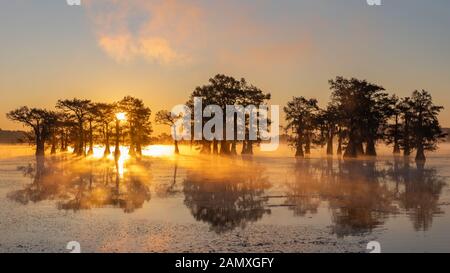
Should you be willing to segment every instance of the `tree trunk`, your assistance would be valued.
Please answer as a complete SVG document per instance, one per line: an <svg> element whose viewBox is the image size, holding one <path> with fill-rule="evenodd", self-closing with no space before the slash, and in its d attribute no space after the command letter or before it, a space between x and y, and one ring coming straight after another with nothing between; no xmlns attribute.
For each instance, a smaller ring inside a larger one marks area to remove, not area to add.
<svg viewBox="0 0 450 273"><path fill-rule="evenodd" d="M229 142L225 140L223 140L221 141L220 150L220 154L223 155L229 155L230 153L230 151Z"/></svg>
<svg viewBox="0 0 450 273"><path fill-rule="evenodd" d="M177 156L180 152L179 151L178 142L176 139L174 142L174 148L175 148L174 152Z"/></svg>
<svg viewBox="0 0 450 273"><path fill-rule="evenodd" d="M104 157L106 157L111 154L110 145L110 140L109 129L108 125L106 125L105 138L105 146Z"/></svg>
<svg viewBox="0 0 450 273"><path fill-rule="evenodd" d="M116 158L120 157L121 154L120 149L120 127L119 120L116 120L116 131L115 144L115 148L114 155Z"/></svg>
<svg viewBox="0 0 450 273"><path fill-rule="evenodd" d="M35 135L36 141L36 156L44 156L45 154L45 140L38 134Z"/></svg>
<svg viewBox="0 0 450 273"><path fill-rule="evenodd" d="M395 141L393 150L393 154L396 155L400 154L400 147L398 141Z"/></svg>
<svg viewBox="0 0 450 273"><path fill-rule="evenodd" d="M134 141L131 141L128 154L133 157L136 156L136 148L133 142Z"/></svg>
<svg viewBox="0 0 450 273"><path fill-rule="evenodd" d="M61 152L65 152L67 151L66 138L66 134L63 130L62 133L62 134L60 138L60 150Z"/></svg>
<svg viewBox="0 0 450 273"><path fill-rule="evenodd" d="M305 149L305 154L307 155L311 154L311 138L309 133L306 134Z"/></svg>
<svg viewBox="0 0 450 273"><path fill-rule="evenodd" d="M230 154L233 155L237 155L237 149L236 140L233 140L231 145L231 149Z"/></svg>
<svg viewBox="0 0 450 273"><path fill-rule="evenodd" d="M93 155L94 151L93 144L93 136L92 121L89 121L89 148L88 155Z"/></svg>
<svg viewBox="0 0 450 273"><path fill-rule="evenodd" d="M411 153L411 147L409 139L410 141L409 125L409 121L407 120L405 120L405 124L404 143L404 155L405 157L409 157Z"/></svg>
<svg viewBox="0 0 450 273"><path fill-rule="evenodd" d="M202 147L200 153L203 154L210 154L211 152L211 143L208 141L204 140L202 143Z"/></svg>
<svg viewBox="0 0 450 273"><path fill-rule="evenodd" d="M242 144L242 148L241 153L243 155L247 153L247 142L244 140Z"/></svg>
<svg viewBox="0 0 450 273"><path fill-rule="evenodd" d="M356 158L357 156L357 150L353 139L349 139L349 141L345 150L344 154L344 158Z"/></svg>
<svg viewBox="0 0 450 273"><path fill-rule="evenodd" d="M371 138L370 137L367 143L366 151L366 155L368 156L377 156L375 144L375 141Z"/></svg>
<svg viewBox="0 0 450 273"><path fill-rule="evenodd" d="M140 140L138 140L136 144L135 152L135 156L136 155L139 157L143 156L142 155L142 145Z"/></svg>
<svg viewBox="0 0 450 273"><path fill-rule="evenodd" d="M296 148L296 152L295 156L298 157L302 157L302 158L304 157L303 146L301 143L298 143Z"/></svg>
<svg viewBox="0 0 450 273"><path fill-rule="evenodd" d="M363 143L362 141L358 141L357 146L356 144L356 149L357 155L364 155L365 153Z"/></svg>
<svg viewBox="0 0 450 273"><path fill-rule="evenodd" d="M341 136L339 136L338 141L337 155L342 155L342 143L343 141Z"/></svg>
<svg viewBox="0 0 450 273"><path fill-rule="evenodd" d="M327 144L327 155L333 155L333 135L332 135L328 137Z"/></svg>
<svg viewBox="0 0 450 273"><path fill-rule="evenodd" d="M404 155L405 157L409 157L411 153L411 151L409 147L405 147L404 150Z"/></svg>
<svg viewBox="0 0 450 273"><path fill-rule="evenodd" d="M399 136L399 117L398 113L395 117L395 121L394 136L394 141L393 154L396 155L400 154Z"/></svg>
<svg viewBox="0 0 450 273"><path fill-rule="evenodd" d="M79 150L78 145L79 147L79 142L77 141L75 141L74 146L73 154L79 155Z"/></svg>
<svg viewBox="0 0 450 273"><path fill-rule="evenodd" d="M213 153L214 155L218 155L219 153L219 149L218 142L215 138L213 141Z"/></svg>
<svg viewBox="0 0 450 273"><path fill-rule="evenodd" d="M416 162L422 162L426 161L426 158L424 152L424 147L422 142L421 141L418 145L417 149L416 158L415 157Z"/></svg>
<svg viewBox="0 0 450 273"><path fill-rule="evenodd" d="M51 153L53 155L55 155L57 151L57 140L55 135L53 132L52 136L52 140Z"/></svg>
<svg viewBox="0 0 450 273"><path fill-rule="evenodd" d="M79 134L77 155L79 155L80 156L85 154L84 147L84 132L83 123L81 122L79 122Z"/></svg>
<svg viewBox="0 0 450 273"><path fill-rule="evenodd" d="M252 140L248 140L246 147L246 154L251 155L253 155L253 142Z"/></svg>

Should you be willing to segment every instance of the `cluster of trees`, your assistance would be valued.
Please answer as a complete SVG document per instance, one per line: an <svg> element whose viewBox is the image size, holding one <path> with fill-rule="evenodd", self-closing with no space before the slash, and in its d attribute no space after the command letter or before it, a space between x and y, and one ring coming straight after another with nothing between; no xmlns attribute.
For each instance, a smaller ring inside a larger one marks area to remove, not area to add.
<svg viewBox="0 0 450 273"><path fill-rule="evenodd" d="M331 92L331 100L325 109L320 108L316 99L309 99L302 97L294 97L284 108L287 124L286 129L291 144L296 150L296 156L301 157L310 153L313 145L326 146L327 154L331 156L334 152L334 140L337 139L337 154L350 158L355 158L361 155L376 156L376 143L382 141L393 146L395 155L402 152L408 157L415 149L417 161L425 161L425 151L436 149L438 141L445 137L438 120L438 116L443 107L434 105L430 94L426 90L414 91L410 97L400 98L394 95L389 95L382 86L354 78L349 79L339 77L329 81ZM101 143L105 146L104 155L111 154L111 143L115 144L115 155L120 154L119 146L121 142L130 147L129 151L132 156L142 155L142 146L149 143L152 127L150 120L151 110L139 99L128 96L113 104L99 103L79 99L59 100L56 105L56 111L24 107L11 111L6 115L9 119L23 123L32 129L37 155L43 155L47 143L51 145L51 153L55 153L58 148L65 152L70 145L77 155L93 154L94 143ZM210 117L201 116L201 120L195 120L194 98L202 98L202 112L209 105L218 105L224 114L228 105L237 105L245 107L252 105L257 108L267 104L272 95L249 83L243 78L239 80L229 76L219 74L209 80L208 84L196 88L191 94L187 104L192 110L191 124L198 123L203 127L218 114L212 112ZM236 113L233 119L235 137L238 132L238 126L244 130L245 140L226 140L227 116L223 115L223 140L201 138L195 141L200 147L201 154L237 155L237 144L242 144L241 154L253 154L253 146L260 141L260 133L257 129L257 140L249 140L250 126L255 126L251 121L250 113L246 112L244 124L238 124L239 120ZM174 116L171 112L164 110L158 112L155 119L157 123L173 126L179 117ZM117 113L126 113L126 119L121 126ZM175 141L175 153L179 153L178 142Z"/></svg>
<svg viewBox="0 0 450 273"><path fill-rule="evenodd" d="M19 122L32 129L30 136L36 145L36 155L41 156L45 154L45 145L50 145L52 154L56 153L58 148L62 151L67 151L69 146L74 148L74 153L80 156L94 153L94 143L100 143L105 147L104 156L111 154L111 144L115 144L115 155L120 155L119 143L128 145L130 155L142 155L142 146L148 144L152 131L151 118L151 109L145 106L142 100L128 96L115 103L96 103L89 100L79 99L73 99L59 100L56 105L56 110L22 107L7 113L7 117L11 120ZM126 120L120 117L119 112L122 116L126 116Z"/></svg>
<svg viewBox="0 0 450 273"><path fill-rule="evenodd" d="M327 154L331 156L334 152L333 143L337 138L337 154L350 158L355 158L362 155L369 156L377 156L376 143L382 141L392 145L394 154L400 154L402 149L405 156L409 156L413 150L416 150L416 161L425 161L425 150L435 150L439 140L445 137L438 120L438 116L443 107L434 105L430 94L426 90L414 91L410 97L400 98L394 95L389 95L382 86L354 78L348 79L341 77L329 81L332 93L330 102L325 109L319 108L317 99L309 99L302 97L295 97L284 107L287 123L286 129L290 136L290 143L296 148L296 156L301 157L311 152L311 145L317 145L326 146Z"/></svg>
<svg viewBox="0 0 450 273"><path fill-rule="evenodd" d="M254 128L257 133L257 140L251 140L249 136L250 126L256 126L250 122L250 115L247 111L245 115L245 124L238 124L239 120L236 113L233 117L233 120L228 120L225 114L227 106L239 105L245 107L252 105L258 108L262 105L266 105L271 97L270 93L266 93L257 87L249 83L243 78L239 80L222 74L219 74L210 79L208 84L197 87L191 94L187 104L191 109L192 117L191 121L193 125L196 121L201 124L203 128L213 119L217 113L212 113L210 118L202 115L201 120L195 120L194 109L194 98L202 99L202 113L208 105L218 105L221 109L223 114L222 135L222 140L211 140L207 139L203 135L201 140L195 140L196 144L200 145L200 153L205 154L237 155L237 146L240 142L242 146L241 154L253 154L253 148L254 144L260 142L260 138L258 129ZM167 111L161 111L156 114L158 124L162 124L173 125L175 121L172 115ZM226 140L227 130L226 122L234 124L234 140ZM237 136L239 128L243 128L243 132L245 136L245 140L237 140ZM212 128L214 132L220 134L217 128ZM175 141L176 151L178 151L177 144ZM256 117L260 113L255 113ZM192 139L195 139L193 134Z"/></svg>

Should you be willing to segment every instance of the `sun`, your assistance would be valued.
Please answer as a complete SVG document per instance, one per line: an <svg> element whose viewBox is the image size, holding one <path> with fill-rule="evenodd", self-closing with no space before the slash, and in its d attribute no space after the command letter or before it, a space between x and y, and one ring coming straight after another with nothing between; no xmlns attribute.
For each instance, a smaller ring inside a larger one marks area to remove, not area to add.
<svg viewBox="0 0 450 273"><path fill-rule="evenodd" d="M121 112L116 114L116 119L120 121L125 121L126 119L126 113Z"/></svg>

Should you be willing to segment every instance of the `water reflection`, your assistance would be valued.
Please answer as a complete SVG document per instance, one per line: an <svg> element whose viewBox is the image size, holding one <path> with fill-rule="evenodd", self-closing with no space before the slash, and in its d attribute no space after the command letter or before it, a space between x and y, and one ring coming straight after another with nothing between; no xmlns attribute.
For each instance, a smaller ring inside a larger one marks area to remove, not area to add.
<svg viewBox="0 0 450 273"><path fill-rule="evenodd" d="M439 206L439 199L443 189L446 184L443 178L439 177L435 169L426 169L423 165L419 164L413 169L408 162L404 162L396 160L389 171L389 175L396 184L397 194L397 198L401 207L407 211L408 215L412 222L415 230L428 230L432 225L433 218L437 215L444 213Z"/></svg>
<svg viewBox="0 0 450 273"><path fill-rule="evenodd" d="M158 159L158 167L153 166L155 162L144 158L140 160L84 159L62 156L43 159L38 157L35 163L18 168L24 175L31 178L31 183L21 189L8 194L9 198L23 204L34 203L47 200L54 201L57 209L79 211L97 208L117 208L126 213L132 213L151 200L152 193L159 198L171 198L177 205L170 208L182 210L185 206L194 219L208 224L213 232L221 233L244 227L273 213L273 202L279 202L283 210L289 210L296 219L323 214L331 220L331 232L339 237L369 233L378 227L382 227L391 216L406 215L410 220L415 230L429 230L435 216L443 213L439 205L439 199L446 184L444 178L440 177L435 169L413 165L399 158L391 162L364 160L349 161L326 159L306 159L302 160L284 159L280 162L274 161L216 158L179 158L167 160L164 164ZM154 179L153 171L158 171L161 175Z"/></svg>
<svg viewBox="0 0 450 273"><path fill-rule="evenodd" d="M106 159L97 160L69 159L62 157L45 159L37 156L36 164L18 168L24 173L24 175L32 177L32 182L23 189L10 193L8 197L23 204L48 200L55 200L58 209L78 211L87 209L108 207L121 208L125 213L130 213L142 207L145 202L150 200L151 196L149 186L152 177L146 171L148 163L142 162L124 162L119 159L113 161Z"/></svg>
<svg viewBox="0 0 450 273"><path fill-rule="evenodd" d="M255 222L262 218L264 214L269 214L271 210L266 208L267 199L264 195L266 190L271 186L261 166L246 163L245 166L236 165L222 166L209 166L206 168L200 168L189 171L183 185L183 190L185 198L184 203L190 210L196 220L208 223L213 231L220 233L235 229L237 227L244 228L248 222Z"/></svg>
<svg viewBox="0 0 450 273"><path fill-rule="evenodd" d="M339 237L369 233L375 228L383 225L389 217L398 214L403 210L409 215L416 230L428 230L431 226L433 217L442 212L438 206L438 201L445 183L443 179L437 176L436 170L423 168L423 166L411 167L408 161L396 162L392 164L383 164L383 162L358 160L348 161L318 160L316 161L302 160L295 164L292 177L288 180L285 204L293 211L295 216L303 216L317 213L319 206L325 203L329 208L332 221L332 232Z"/></svg>

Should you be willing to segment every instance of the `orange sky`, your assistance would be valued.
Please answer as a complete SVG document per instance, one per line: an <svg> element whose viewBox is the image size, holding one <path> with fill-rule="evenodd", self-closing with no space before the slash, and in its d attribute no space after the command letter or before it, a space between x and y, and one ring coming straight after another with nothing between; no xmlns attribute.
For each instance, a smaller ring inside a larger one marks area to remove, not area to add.
<svg viewBox="0 0 450 273"><path fill-rule="evenodd" d="M22 105L51 108L59 98L81 97L99 101L113 102L129 94L143 99L155 112L185 102L192 90L219 72L243 78L272 94L272 103L283 105L293 96L316 97L324 106L329 99L328 80L338 75L363 78L382 85L390 92L403 96L409 95L414 89L428 89L433 95L436 102L447 108L440 117L444 126L450 126L450 107L447 95L450 85L450 51L449 2L440 0L425 3L415 0L402 0L390 2L381 7L368 7L364 1L352 0L336 3L328 1L310 0L299 1L287 0L278 1L260 0L257 5L252 1L161 0L151 1L136 0L126 1L108 0L82 1L82 7L71 7L62 2L43 0L38 2L22 1L9 1L3 4L0 13L0 32L2 36L0 55L0 129L20 129L21 126L6 120L4 113Z"/></svg>

